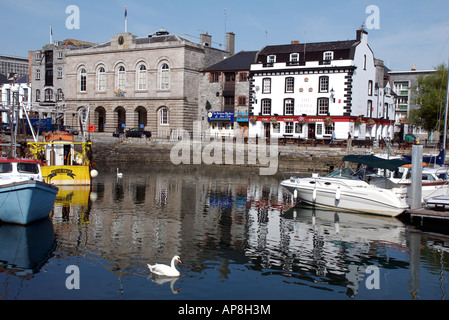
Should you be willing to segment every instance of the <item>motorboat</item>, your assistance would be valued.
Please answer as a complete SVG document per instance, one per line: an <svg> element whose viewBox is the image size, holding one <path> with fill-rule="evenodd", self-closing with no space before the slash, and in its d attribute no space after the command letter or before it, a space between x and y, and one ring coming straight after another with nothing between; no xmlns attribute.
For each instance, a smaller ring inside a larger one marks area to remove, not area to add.
<svg viewBox="0 0 449 320"><path fill-rule="evenodd" d="M48 217L54 205L58 189L56 186L47 183L43 181L40 162L36 160L13 158L0 158L0 221L6 223L11 223L23 225Z"/></svg>
<svg viewBox="0 0 449 320"><path fill-rule="evenodd" d="M359 168L356 170L348 166L340 168L325 176L313 173L311 177L302 177L292 174L289 178L282 181L281 185L291 192L297 199L304 203L318 207L342 211L369 213L393 217L400 215L409 207L406 201L406 188L392 186L384 187L371 184L369 178L360 168L362 164L363 168L372 167L376 167L385 168L391 170L406 163L400 159L390 160L381 159L374 156L354 156L345 156L342 161L358 163Z"/></svg>

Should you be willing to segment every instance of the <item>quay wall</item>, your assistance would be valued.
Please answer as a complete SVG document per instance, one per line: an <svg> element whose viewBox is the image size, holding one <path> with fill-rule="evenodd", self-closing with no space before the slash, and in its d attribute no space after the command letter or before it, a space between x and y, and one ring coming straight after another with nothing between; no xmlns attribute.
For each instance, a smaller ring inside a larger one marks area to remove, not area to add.
<svg viewBox="0 0 449 320"><path fill-rule="evenodd" d="M232 145L231 149L225 150L225 143L221 147L221 156L215 156L215 152L220 152L205 143L201 143L201 149L195 149L192 144L181 152L180 143L174 142L127 138L122 140L106 141L93 141L93 156L94 162L101 163L105 165L116 163L127 163L147 165L156 164L175 164L170 155L173 148L179 151L175 157L179 160L184 154L184 162L177 164L181 166L198 164L200 158L200 165L229 165L249 167L267 167L277 165L278 172L330 172L342 165L342 159L346 154L346 149L337 147L331 148L327 146L306 147L294 145L277 146L277 156L269 154L270 146L261 146L266 158L261 160L256 156L255 162L248 158L249 149L248 144L242 145ZM243 156L240 161L236 161L236 148L243 148ZM364 148L357 148L351 153L365 154L370 151ZM193 162L195 157L198 162ZM204 155L208 156L207 160Z"/></svg>

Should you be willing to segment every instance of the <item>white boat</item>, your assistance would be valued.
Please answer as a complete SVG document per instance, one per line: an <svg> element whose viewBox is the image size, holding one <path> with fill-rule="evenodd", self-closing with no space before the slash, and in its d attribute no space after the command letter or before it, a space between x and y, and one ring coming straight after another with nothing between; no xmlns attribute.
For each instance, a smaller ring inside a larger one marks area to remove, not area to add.
<svg viewBox="0 0 449 320"><path fill-rule="evenodd" d="M53 185L44 182L43 180L39 161L26 159L16 159L0 158L0 221L6 223L13 223L23 225L48 217L54 205L57 193L59 189Z"/></svg>
<svg viewBox="0 0 449 320"><path fill-rule="evenodd" d="M407 188L383 188L371 184L365 179L365 175L348 167L337 170L323 177L317 174L312 174L312 177L301 178L296 176L290 176L290 178L281 182L281 185L287 189L302 202L313 206L343 211L369 213L374 214L394 217L399 215L409 208L405 200ZM364 160L369 162L372 166L383 167L391 169L404 163L402 160L394 160L390 161L377 158L373 156L363 156ZM349 161L356 162L358 157L354 155L354 159L343 158L344 161Z"/></svg>

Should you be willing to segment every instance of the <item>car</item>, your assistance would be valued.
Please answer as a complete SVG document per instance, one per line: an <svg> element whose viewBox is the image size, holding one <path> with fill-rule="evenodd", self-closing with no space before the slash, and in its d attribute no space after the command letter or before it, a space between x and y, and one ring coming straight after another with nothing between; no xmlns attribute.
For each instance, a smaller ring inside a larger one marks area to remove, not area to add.
<svg viewBox="0 0 449 320"><path fill-rule="evenodd" d="M405 142L407 142L415 144L419 144L419 138L413 134L407 134L405 137Z"/></svg>
<svg viewBox="0 0 449 320"><path fill-rule="evenodd" d="M151 132L138 128L131 128L133 129L126 130L126 132L125 133L116 131L113 134L114 137L123 137L124 135L127 137L131 137L150 138L151 136Z"/></svg>

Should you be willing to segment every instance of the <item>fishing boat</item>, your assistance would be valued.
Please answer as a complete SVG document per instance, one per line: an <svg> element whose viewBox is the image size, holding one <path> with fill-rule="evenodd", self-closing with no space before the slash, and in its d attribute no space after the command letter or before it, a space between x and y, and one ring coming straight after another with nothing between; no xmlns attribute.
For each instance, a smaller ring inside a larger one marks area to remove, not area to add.
<svg viewBox="0 0 449 320"><path fill-rule="evenodd" d="M1 222L25 225L44 218L48 217L54 205L58 189L56 186L44 182L39 161L27 159L7 158L0 158L0 220Z"/></svg>
<svg viewBox="0 0 449 320"><path fill-rule="evenodd" d="M301 177L290 174L290 178L282 181L281 185L291 192L297 199L306 204L323 208L342 211L368 213L393 217L400 215L409 207L406 202L406 188L397 188L393 186L388 186L382 187L370 184L369 176L363 170L368 167L385 168L391 170L404 164L405 162L401 160L387 160L378 158L374 156L354 156L345 156L342 161L357 163L359 168L355 170L348 166L340 168L325 176L321 176L315 173L310 177Z"/></svg>
<svg viewBox="0 0 449 320"><path fill-rule="evenodd" d="M92 167L91 155L92 157L91 143L86 136L86 128L84 128L87 123L87 117L89 113L89 105L80 107L78 111L80 119L82 115L86 115L84 119L80 120L81 136L81 142L76 142L73 133L61 131L48 132L44 134L45 141L40 141L28 142L27 144L34 158L43 162L42 171L43 177L45 181L59 186L78 185L90 185L92 177L96 176L97 172Z"/></svg>

